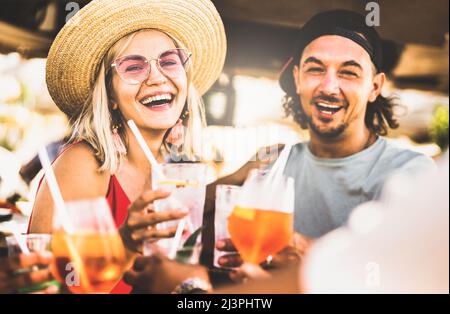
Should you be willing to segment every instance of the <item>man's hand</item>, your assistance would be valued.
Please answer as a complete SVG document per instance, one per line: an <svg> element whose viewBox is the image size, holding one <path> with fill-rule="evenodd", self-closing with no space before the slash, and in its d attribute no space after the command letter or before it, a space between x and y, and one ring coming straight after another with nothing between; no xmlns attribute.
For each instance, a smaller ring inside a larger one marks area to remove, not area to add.
<svg viewBox="0 0 450 314"><path fill-rule="evenodd" d="M52 280L52 276L48 267L53 259L52 255L48 252L41 253L31 253L27 255L23 254L11 257L0 258L0 294L13 293L18 293L22 289ZM38 293L58 293L58 287L51 285ZM31 271L17 272L20 270L24 270L26 269Z"/></svg>
<svg viewBox="0 0 450 314"><path fill-rule="evenodd" d="M225 239L219 240L216 244L216 248L220 251L228 253L222 256L218 259L218 264L223 267L230 268L240 267L243 262L243 261L240 255L231 240L231 239L227 238L229 239Z"/></svg>
<svg viewBox="0 0 450 314"><path fill-rule="evenodd" d="M268 167L272 162L276 161L285 146L284 144L278 144L262 148L245 164L243 166L230 176L232 184L238 185L242 185L246 179L249 173L253 169L263 169Z"/></svg>
<svg viewBox="0 0 450 314"><path fill-rule="evenodd" d="M281 251L274 255L267 261L261 264L261 267L266 270L278 269L289 266L293 263L300 263L307 253L313 242L313 240L305 236L298 233L294 233L290 245ZM243 261L232 242L231 239L223 239L216 242L216 247L219 251L226 252L227 254L219 258L218 262L220 266L228 268L234 268L230 273L230 279L235 282L241 282L247 278L258 277L251 274L259 272L252 272L250 268L242 268Z"/></svg>
<svg viewBox="0 0 450 314"><path fill-rule="evenodd" d="M186 279L194 277L199 278L209 283L209 279L206 268L196 265L191 265L181 264L175 261L170 260L163 256L158 254L147 257L137 257L132 269L125 273L124 277L124 281L133 287L133 293L170 293L181 283Z"/></svg>
<svg viewBox="0 0 450 314"><path fill-rule="evenodd" d="M222 184L242 186L250 171L254 169L262 169L266 168L277 159L279 155L284 148L284 143L261 148L256 154L239 169L235 172L229 175L219 179L207 186L206 190L206 194L203 219L204 225L202 240L203 247L201 260L204 265L212 266L213 262L214 246L215 246L214 239L214 224L215 206L216 186Z"/></svg>

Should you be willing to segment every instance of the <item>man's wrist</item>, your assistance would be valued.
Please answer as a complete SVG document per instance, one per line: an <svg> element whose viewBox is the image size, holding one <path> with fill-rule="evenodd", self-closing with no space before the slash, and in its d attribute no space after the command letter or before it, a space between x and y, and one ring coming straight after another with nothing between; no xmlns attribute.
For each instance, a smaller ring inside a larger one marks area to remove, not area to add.
<svg viewBox="0 0 450 314"><path fill-rule="evenodd" d="M172 294L185 294L208 293L212 291L212 287L210 283L207 281L198 277L192 277L183 281L182 283L175 287L175 288L172 292Z"/></svg>

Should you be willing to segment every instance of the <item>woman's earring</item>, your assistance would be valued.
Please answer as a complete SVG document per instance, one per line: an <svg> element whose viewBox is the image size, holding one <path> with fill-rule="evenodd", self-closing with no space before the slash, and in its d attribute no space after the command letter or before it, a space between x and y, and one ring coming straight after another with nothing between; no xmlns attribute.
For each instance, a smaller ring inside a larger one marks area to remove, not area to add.
<svg viewBox="0 0 450 314"><path fill-rule="evenodd" d="M112 134L114 146L116 150L119 155L123 156L127 154L127 151L125 146L118 132L118 129L122 126L119 124L115 124L117 125L113 125L112 130Z"/></svg>
<svg viewBox="0 0 450 314"><path fill-rule="evenodd" d="M182 119L179 119L175 125L172 128L166 140L169 143L173 145L180 146L184 141L184 127L182 123Z"/></svg>

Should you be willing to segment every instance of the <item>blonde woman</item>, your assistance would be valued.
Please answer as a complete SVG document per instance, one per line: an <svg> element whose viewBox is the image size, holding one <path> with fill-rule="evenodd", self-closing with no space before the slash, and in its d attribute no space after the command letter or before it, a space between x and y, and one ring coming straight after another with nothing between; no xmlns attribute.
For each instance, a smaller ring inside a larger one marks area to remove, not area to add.
<svg viewBox="0 0 450 314"><path fill-rule="evenodd" d="M226 50L226 42L223 24L213 4L208 0L173 0L161 1L139 0L93 0L76 14L61 30L50 49L47 64L47 80L49 91L58 107L69 117L72 129L72 142L52 165L65 200L82 199L101 196L107 197L124 243L130 251L139 252L143 240L170 237L174 235L175 229L156 230L155 225L160 222L184 217L188 212L176 210L159 213L152 211L152 201L169 196L166 192L151 190L151 167L125 121L134 120L155 157L161 162L175 148L188 158L194 157L198 132L204 124L203 108L200 96L212 85L222 71ZM37 193L29 232L36 233L52 233L53 203L45 180ZM122 288L119 292L128 291Z"/></svg>

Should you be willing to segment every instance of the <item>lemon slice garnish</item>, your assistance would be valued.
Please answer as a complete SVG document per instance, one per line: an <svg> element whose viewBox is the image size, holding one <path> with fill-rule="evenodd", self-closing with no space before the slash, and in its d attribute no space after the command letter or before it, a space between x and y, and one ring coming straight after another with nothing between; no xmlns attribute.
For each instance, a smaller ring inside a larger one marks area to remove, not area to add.
<svg viewBox="0 0 450 314"><path fill-rule="evenodd" d="M170 180L166 180L158 181L158 185L161 186L176 186L176 188L193 187L197 187L199 186L199 182L194 180L182 180L168 179Z"/></svg>
<svg viewBox="0 0 450 314"><path fill-rule="evenodd" d="M233 211L233 215L239 218L245 219L248 220L252 220L255 218L256 212L254 209L244 208L238 206L236 207L235 207Z"/></svg>

